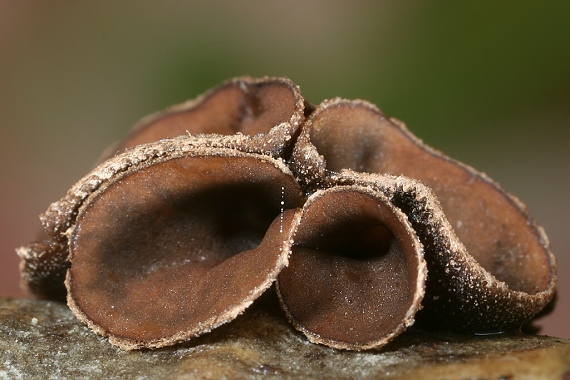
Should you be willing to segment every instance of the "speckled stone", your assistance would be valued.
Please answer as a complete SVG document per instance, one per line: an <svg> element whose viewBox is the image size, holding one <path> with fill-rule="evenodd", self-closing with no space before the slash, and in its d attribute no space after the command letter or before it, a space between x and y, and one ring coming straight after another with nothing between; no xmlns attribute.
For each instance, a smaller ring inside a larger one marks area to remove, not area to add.
<svg viewBox="0 0 570 380"><path fill-rule="evenodd" d="M570 341L551 337L528 335L504 335L479 337L408 331L379 351L351 352L341 351L311 343L289 325L277 306L273 293L269 292L242 315L232 322L183 345L152 351L123 351L113 346L81 324L64 304L47 301L17 300L0 299L0 379L96 378L117 379L286 379L293 378L316 379L328 378L343 379L365 378L386 379L411 379L415 378L450 379L570 379Z"/></svg>

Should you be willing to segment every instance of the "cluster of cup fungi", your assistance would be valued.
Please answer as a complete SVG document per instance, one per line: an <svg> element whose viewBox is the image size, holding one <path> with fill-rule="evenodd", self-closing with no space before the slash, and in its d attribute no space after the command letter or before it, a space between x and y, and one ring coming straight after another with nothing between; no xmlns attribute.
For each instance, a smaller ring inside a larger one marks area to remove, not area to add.
<svg viewBox="0 0 570 380"><path fill-rule="evenodd" d="M480 334L518 330L545 308L554 297L556 286L556 263L543 229L530 217L524 205L484 174L425 145L399 121L388 117L367 101L336 98L315 106L304 99L296 85L286 78L239 78L227 81L197 98L142 119L124 140L107 149L97 166L40 216L46 236L17 250L21 260L22 283L35 298L65 300L80 321L121 349L159 348L190 340L236 318L264 292L275 290L287 319L311 341L339 349L360 350L382 347L414 323Z"/></svg>

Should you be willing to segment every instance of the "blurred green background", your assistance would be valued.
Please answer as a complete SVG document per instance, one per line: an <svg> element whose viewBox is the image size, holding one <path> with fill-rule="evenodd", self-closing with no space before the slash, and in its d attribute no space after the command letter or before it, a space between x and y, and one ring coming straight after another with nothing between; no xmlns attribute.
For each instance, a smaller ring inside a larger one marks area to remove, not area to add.
<svg viewBox="0 0 570 380"><path fill-rule="evenodd" d="M287 76L301 86L302 93L315 104L330 97L364 98L378 105L386 114L402 119L415 134L434 147L489 174L528 205L533 216L546 228L559 261L560 287L558 309L540 322L543 333L570 338L567 317L570 312L570 13L570 1L466 2L444 1L205 1L101 1L93 2L0 0L0 261L0 296L23 296L18 286L18 262L13 249L35 238L39 225L36 217L90 169L105 146L122 137L136 121L143 116L195 96L233 76Z"/></svg>

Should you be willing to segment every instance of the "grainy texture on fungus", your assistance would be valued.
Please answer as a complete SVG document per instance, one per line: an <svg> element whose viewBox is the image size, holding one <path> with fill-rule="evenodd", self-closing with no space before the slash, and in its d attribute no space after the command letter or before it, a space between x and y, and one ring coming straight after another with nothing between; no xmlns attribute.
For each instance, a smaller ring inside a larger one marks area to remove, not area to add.
<svg viewBox="0 0 570 380"><path fill-rule="evenodd" d="M20 270L22 279L21 283L28 293L35 295L39 298L43 298L57 300L64 300L66 293L64 282L66 271L69 266L67 258L67 245L47 238L24 247L18 248L17 252L21 259L20 266Z"/></svg>

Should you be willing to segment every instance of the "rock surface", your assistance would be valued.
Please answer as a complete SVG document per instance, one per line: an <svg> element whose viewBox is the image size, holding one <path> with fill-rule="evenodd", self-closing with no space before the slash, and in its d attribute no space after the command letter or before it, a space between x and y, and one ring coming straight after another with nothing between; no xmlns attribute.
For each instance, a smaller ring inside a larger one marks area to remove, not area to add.
<svg viewBox="0 0 570 380"><path fill-rule="evenodd" d="M157 379L286 379L291 378L320 379L324 378L347 379L361 378L390 379L430 378L435 379L570 379L570 340L524 334L480 337L414 331L406 332L380 351L345 352L313 344L289 325L276 305L270 291L236 320L186 344L166 349L128 352L116 348L81 324L64 304L44 301L0 299L0 379L56 378Z"/></svg>

